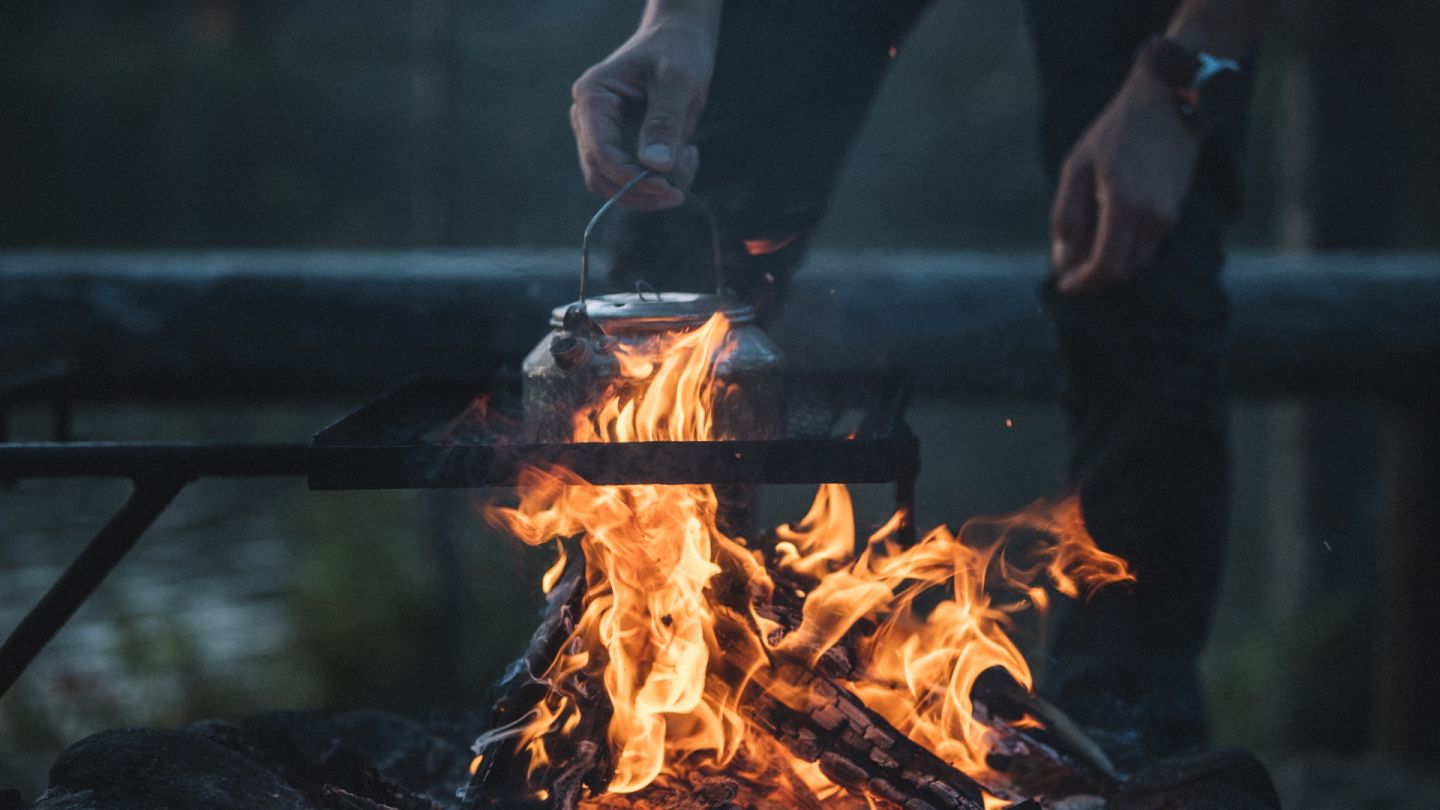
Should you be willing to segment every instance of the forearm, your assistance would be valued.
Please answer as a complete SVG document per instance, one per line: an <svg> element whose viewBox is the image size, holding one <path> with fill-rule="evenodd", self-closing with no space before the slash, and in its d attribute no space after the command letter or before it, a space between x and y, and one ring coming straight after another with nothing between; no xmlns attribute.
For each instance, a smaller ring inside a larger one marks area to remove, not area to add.
<svg viewBox="0 0 1440 810"><path fill-rule="evenodd" d="M1222 58L1239 59L1248 55L1257 43L1278 0L1185 0L1172 18L1165 35L1193 51L1204 51Z"/></svg>
<svg viewBox="0 0 1440 810"><path fill-rule="evenodd" d="M693 25L718 36L720 17L723 0L648 0L640 25L641 29L670 24L680 24Z"/></svg>

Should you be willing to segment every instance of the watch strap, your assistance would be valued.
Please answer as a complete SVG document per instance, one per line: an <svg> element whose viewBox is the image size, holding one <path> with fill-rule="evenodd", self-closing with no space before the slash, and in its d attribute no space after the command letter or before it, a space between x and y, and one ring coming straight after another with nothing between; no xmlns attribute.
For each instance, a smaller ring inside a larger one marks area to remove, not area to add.
<svg viewBox="0 0 1440 810"><path fill-rule="evenodd" d="M1184 107L1192 107L1197 103L1195 80L1202 67L1201 57L1175 42L1157 34L1143 46L1139 55L1139 60L1172 89Z"/></svg>

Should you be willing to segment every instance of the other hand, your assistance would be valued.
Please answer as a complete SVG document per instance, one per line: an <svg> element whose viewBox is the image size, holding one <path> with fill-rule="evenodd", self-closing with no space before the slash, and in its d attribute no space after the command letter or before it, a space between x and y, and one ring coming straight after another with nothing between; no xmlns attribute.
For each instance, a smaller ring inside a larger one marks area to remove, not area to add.
<svg viewBox="0 0 1440 810"><path fill-rule="evenodd" d="M584 73L574 84L570 116L586 186L594 193L607 198L646 168L664 175L645 179L620 201L622 205L639 210L656 210L680 205L698 169L698 150L688 142L703 106L714 64L715 32L702 21L647 20L623 46Z"/></svg>
<svg viewBox="0 0 1440 810"><path fill-rule="evenodd" d="M1067 156L1051 213L1052 257L1060 292L1068 294L1089 290L1129 278L1151 260L1176 223L1191 182L1201 137L1187 126L1176 107L1171 90L1142 67L1136 68L1120 91Z"/></svg>

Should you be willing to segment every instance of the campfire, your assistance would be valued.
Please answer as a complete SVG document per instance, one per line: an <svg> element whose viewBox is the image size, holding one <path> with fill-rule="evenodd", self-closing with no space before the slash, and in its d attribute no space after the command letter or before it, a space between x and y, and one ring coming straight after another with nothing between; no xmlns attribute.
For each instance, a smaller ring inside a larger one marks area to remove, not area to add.
<svg viewBox="0 0 1440 810"><path fill-rule="evenodd" d="M61 442L0 447L0 470L17 478L89 475L133 477L137 491L8 639L0 656L0 691L15 678L186 483L196 476L304 475L313 490L497 488L508 494L485 508L486 517L524 542L553 549L557 560L542 580L548 606L530 645L501 680L487 712L440 713L421 722L376 712L271 712L236 723L202 722L175 729L121 729L85 738L63 753L35 810L76 805L188 806L208 801L220 783L247 808L284 796L316 810L480 808L677 808L683 810L771 810L781 808L1161 810L1177 807L1271 810L1279 806L1264 766L1243 751L1194 752L1138 763L1123 777L1075 724L1035 695L1021 645L1056 596L1078 599L1131 578L1123 561L1094 547L1074 499L1036 503L1017 514L916 534L914 500L919 444L905 423L906 387L893 373L781 371L778 352L755 324L753 310L721 295L640 292L560 308L551 315L558 332L527 359L521 375L411 380L320 431L309 445ZM762 531L747 515L747 486L821 482L810 510L791 523ZM860 535L849 491L839 482L894 485L896 510Z"/></svg>
<svg viewBox="0 0 1440 810"><path fill-rule="evenodd" d="M1131 578L1123 560L1099 550L1086 532L1076 499L1037 503L1010 517L971 520L956 532L942 525L907 543L904 508L860 539L849 491L843 484L821 484L809 512L794 523L756 532L729 514L733 505L710 484L594 484L563 465L537 463L522 468L513 499L485 507L485 518L528 544L553 548L558 558L543 578L549 609L526 654L512 666L494 710L492 726L477 739L466 806L586 808L991 808L1035 798L1103 793L1115 775L1102 754L1054 709L1032 695L1032 675L1010 631L1046 610L1055 594L1076 599ZM747 392L717 372L736 345L732 321L719 311L697 328L660 330L640 340L610 341L603 348L614 359L614 375L567 414L570 443L689 442L739 439L716 414Z"/></svg>

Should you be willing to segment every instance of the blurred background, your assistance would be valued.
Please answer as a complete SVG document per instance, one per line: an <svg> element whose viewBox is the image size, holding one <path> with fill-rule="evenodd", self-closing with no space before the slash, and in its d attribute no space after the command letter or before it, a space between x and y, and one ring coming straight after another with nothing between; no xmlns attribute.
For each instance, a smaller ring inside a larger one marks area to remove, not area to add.
<svg viewBox="0 0 1440 810"><path fill-rule="evenodd" d="M0 17L0 251L48 249L160 250L260 249L375 250L493 247L577 249L579 232L597 204L582 188L566 116L571 80L629 35L640 0L413 0L405 3L205 0L9 3ZM470 497L453 493L310 493L294 481L203 481L190 488L0 704L0 787L13 784L33 799L56 752L81 736L107 727L238 716L277 707L422 709L472 704L529 635L538 606L537 577L551 558L485 528ZM1273 399L1237 402L1234 542L1206 671L1218 741L1260 750L1295 807L1440 807L1435 747L1389 745L1375 705L1390 449L1383 402ZM1248 150L1246 210L1232 242L1241 250L1433 251L1440 247L1440 150L1435 150L1440 5L1414 0L1367 6L1335 0L1287 0L1262 57ZM817 248L1042 251L1049 192L1038 161L1035 79L1021 4L938 0L900 52L846 171ZM1010 510L1054 489L1066 453L1059 409L1037 404L923 399L913 411L924 452L919 511L928 523ZM124 482L43 481L0 489L0 632L8 630L126 495ZM303 440L360 401L348 391L329 397L180 402L163 396L81 403L75 429L81 438ZM800 516L808 492L767 492L762 512L775 522ZM44 438L46 411L22 406L11 414L11 438ZM884 519L882 491L861 498L862 520Z"/></svg>

